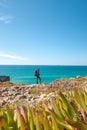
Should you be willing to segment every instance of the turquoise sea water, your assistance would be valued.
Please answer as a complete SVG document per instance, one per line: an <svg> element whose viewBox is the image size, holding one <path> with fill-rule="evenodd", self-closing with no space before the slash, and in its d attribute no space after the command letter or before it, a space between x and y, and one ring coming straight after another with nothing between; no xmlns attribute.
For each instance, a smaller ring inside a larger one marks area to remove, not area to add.
<svg viewBox="0 0 87 130"><path fill-rule="evenodd" d="M36 79L34 75L34 72L39 66L40 70L40 75L43 83L50 83L57 79L64 78L74 78L79 75L82 76L86 76L87 74L87 66L52 66L40 65L42 66L36 65L38 66L30 65L0 65L0 75L3 75L10 76L10 78L11 82L18 83L23 83L32 84L36 83Z"/></svg>

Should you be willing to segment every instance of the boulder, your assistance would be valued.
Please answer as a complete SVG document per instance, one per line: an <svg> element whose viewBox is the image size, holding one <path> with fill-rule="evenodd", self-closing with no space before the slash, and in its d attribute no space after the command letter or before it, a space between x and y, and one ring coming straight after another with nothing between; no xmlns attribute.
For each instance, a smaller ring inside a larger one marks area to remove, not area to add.
<svg viewBox="0 0 87 130"><path fill-rule="evenodd" d="M3 82L10 81L10 76L0 76L0 82Z"/></svg>

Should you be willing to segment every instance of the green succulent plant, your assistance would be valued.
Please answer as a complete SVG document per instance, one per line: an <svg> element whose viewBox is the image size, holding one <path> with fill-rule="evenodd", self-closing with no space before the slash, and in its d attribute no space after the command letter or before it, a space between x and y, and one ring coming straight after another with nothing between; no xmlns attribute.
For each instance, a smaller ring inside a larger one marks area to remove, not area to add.
<svg viewBox="0 0 87 130"><path fill-rule="evenodd" d="M75 88L73 89L65 90L64 92L60 92L56 98L45 101L43 103L33 107L33 108L28 106L30 105L24 106L20 105L20 106L17 105L12 107L11 105L7 106L0 109L0 130L87 130L87 88L83 88L79 89L80 88Z"/></svg>

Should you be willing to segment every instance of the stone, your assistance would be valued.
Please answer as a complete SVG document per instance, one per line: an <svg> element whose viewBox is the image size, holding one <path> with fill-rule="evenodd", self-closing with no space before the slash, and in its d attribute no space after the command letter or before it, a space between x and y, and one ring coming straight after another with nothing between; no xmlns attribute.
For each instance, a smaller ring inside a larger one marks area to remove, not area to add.
<svg viewBox="0 0 87 130"><path fill-rule="evenodd" d="M10 81L10 76L0 76L0 82L3 82Z"/></svg>

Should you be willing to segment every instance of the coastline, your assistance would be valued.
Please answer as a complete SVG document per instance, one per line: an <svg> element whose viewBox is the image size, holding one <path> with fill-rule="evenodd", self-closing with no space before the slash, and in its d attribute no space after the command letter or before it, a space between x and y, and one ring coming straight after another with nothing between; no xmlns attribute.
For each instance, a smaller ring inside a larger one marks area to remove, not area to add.
<svg viewBox="0 0 87 130"><path fill-rule="evenodd" d="M23 102L30 105L32 108L32 106L37 104L47 99L47 100L57 96L57 95L60 91L64 91L64 89L80 88L87 87L87 76L83 77L81 77L65 79L61 79L57 80L50 84L43 84L45 83L39 84L16 84L9 82L5 82L1 83L0 81L0 106L4 106L10 104L20 104L22 103L23 105Z"/></svg>
<svg viewBox="0 0 87 130"><path fill-rule="evenodd" d="M40 70L40 75L42 82L46 83L50 83L49 84L53 82L55 82L53 81L59 79L64 78L75 78L78 76L76 75L85 76L87 75L87 66L66 66L60 65L62 66L54 65L56 66L52 65L30 65L32 66L28 65L27 66L25 65L17 65L19 66L13 65L6 66L8 65L5 66L0 66L0 75L10 76L10 80L12 83L29 84L35 84L36 82L36 77L34 76L34 72L39 66Z"/></svg>

